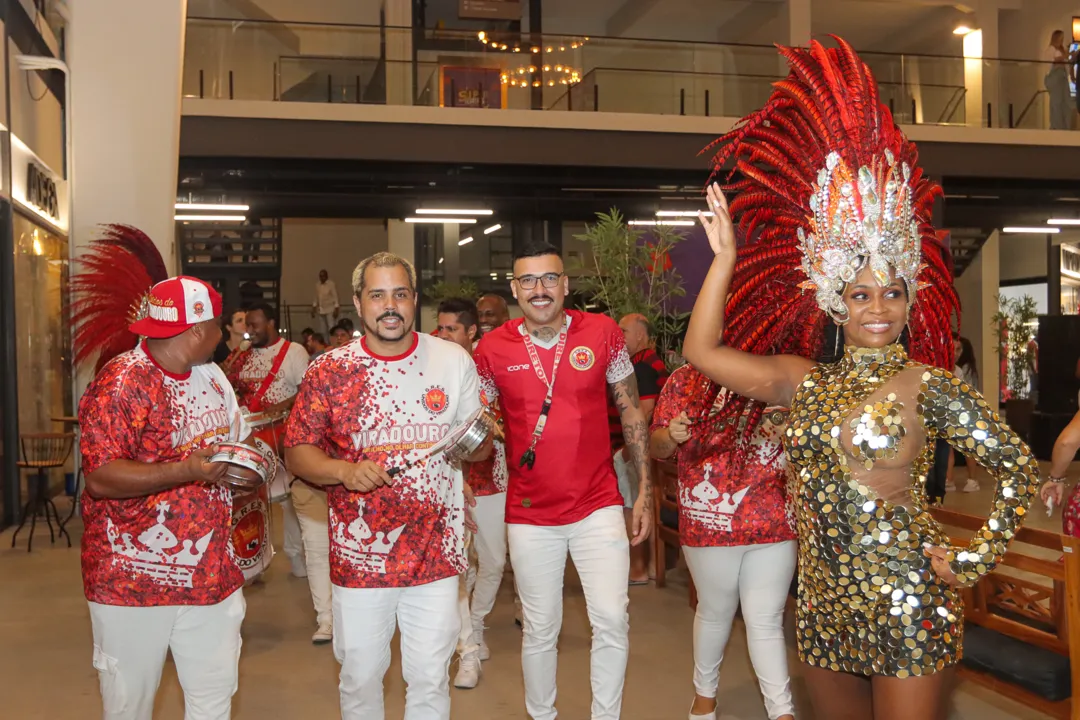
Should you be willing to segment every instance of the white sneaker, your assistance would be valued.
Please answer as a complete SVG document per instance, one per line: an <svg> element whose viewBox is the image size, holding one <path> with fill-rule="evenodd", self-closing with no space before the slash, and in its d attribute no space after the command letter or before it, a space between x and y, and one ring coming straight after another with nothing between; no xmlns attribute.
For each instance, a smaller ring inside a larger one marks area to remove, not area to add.
<svg viewBox="0 0 1080 720"><path fill-rule="evenodd" d="M477 646L478 657L480 661L486 661L490 659L490 651L484 639L484 632L483 628L478 630L475 630L471 639L473 643Z"/></svg>
<svg viewBox="0 0 1080 720"><path fill-rule="evenodd" d="M317 630L312 637L312 643L316 645L322 645L332 642L333 637L332 624L330 623L320 623Z"/></svg>
<svg viewBox="0 0 1080 720"><path fill-rule="evenodd" d="M454 681L454 687L461 689L472 689L476 687L479 681L481 673L481 665L477 651L474 649L461 655L457 672Z"/></svg>
<svg viewBox="0 0 1080 720"><path fill-rule="evenodd" d="M957 489L955 485L952 481L948 481L945 486L946 492L956 492Z"/></svg>
<svg viewBox="0 0 1080 720"><path fill-rule="evenodd" d="M963 491L965 493L977 492L981 489L979 484L977 480L973 479L968 479L965 484Z"/></svg>
<svg viewBox="0 0 1080 720"><path fill-rule="evenodd" d="M717 720L718 717L717 710L714 709L714 711L710 713L704 714L695 714L690 712L688 716L689 720Z"/></svg>
<svg viewBox="0 0 1080 720"><path fill-rule="evenodd" d="M294 557L290 557L291 573L294 577L301 578L307 578L307 573L306 562L302 556L296 556Z"/></svg>

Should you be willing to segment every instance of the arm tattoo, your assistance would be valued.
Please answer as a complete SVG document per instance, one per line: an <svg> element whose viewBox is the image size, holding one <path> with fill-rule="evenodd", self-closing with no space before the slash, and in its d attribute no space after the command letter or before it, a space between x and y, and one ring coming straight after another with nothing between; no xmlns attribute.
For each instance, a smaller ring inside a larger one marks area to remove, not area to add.
<svg viewBox="0 0 1080 720"><path fill-rule="evenodd" d="M664 427L658 429L650 435L650 440L651 444L650 449L654 457L661 459L665 459L673 457L677 451L679 446L671 437L668 428Z"/></svg>
<svg viewBox="0 0 1080 720"><path fill-rule="evenodd" d="M649 464L648 446L649 440L648 425L641 409L636 378L632 373L627 378L615 383L611 387L615 404L620 413L626 452L628 457L628 464L636 468L644 499L645 510L651 512L652 506L652 483Z"/></svg>

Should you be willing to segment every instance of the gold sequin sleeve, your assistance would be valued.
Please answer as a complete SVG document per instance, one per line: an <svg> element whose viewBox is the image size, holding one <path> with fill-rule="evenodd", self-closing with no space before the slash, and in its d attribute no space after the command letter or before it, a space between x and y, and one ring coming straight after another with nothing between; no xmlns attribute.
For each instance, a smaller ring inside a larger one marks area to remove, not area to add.
<svg viewBox="0 0 1080 720"><path fill-rule="evenodd" d="M1004 553L1009 542L1021 526L1038 487L1038 468L1029 448L999 417L976 390L946 371L928 367L922 376L918 401L919 414L930 438L940 437L988 471L996 483L993 506L986 523L973 537L969 547L953 547L947 555L953 571L963 586L971 586L984 574L991 571Z"/></svg>

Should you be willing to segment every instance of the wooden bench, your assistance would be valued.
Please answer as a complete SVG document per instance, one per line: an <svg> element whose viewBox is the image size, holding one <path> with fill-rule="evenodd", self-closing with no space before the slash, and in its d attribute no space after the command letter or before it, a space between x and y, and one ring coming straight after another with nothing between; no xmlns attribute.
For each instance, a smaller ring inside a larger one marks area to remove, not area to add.
<svg viewBox="0 0 1080 720"><path fill-rule="evenodd" d="M681 551L678 526L678 487L677 468L674 462L653 460L653 474L654 504L653 502L655 583L657 588L665 587L666 581L668 547L674 548L677 553ZM691 608L696 609L697 601L696 587L691 576L689 582L689 600Z"/></svg>
<svg viewBox="0 0 1080 720"><path fill-rule="evenodd" d="M959 674L1060 720L1080 720L1080 702L1073 699L1080 688L1080 539L1041 530L1024 528L1020 531L999 565L1046 579L1040 582L997 570L986 575L972 588L964 589L966 638L964 659L958 669ZM973 535L981 529L985 518L934 507L931 514L950 529L953 544L966 546ZM1063 554L1064 562L1040 558L1022 553L1015 543L1039 547ZM1048 674L1058 679L1055 693L1037 692L1033 688ZM1071 680L1071 695L1065 688L1067 678Z"/></svg>

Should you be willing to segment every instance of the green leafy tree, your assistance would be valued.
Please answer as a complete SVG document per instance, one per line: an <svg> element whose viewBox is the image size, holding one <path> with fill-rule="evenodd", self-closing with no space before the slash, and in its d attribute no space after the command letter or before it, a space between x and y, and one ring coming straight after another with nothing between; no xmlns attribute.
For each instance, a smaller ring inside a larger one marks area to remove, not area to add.
<svg viewBox="0 0 1080 720"><path fill-rule="evenodd" d="M643 233L630 227L616 208L607 213L597 213L597 222L586 227L586 233L574 237L591 244L593 265L579 283L583 291L590 294L617 321L626 314L639 313L648 319L656 334L656 350L669 365L681 363L681 345L690 314L676 311L677 298L686 296L682 278L672 265L669 252L685 238L669 226L656 226L647 240L643 240Z"/></svg>
<svg viewBox="0 0 1080 720"><path fill-rule="evenodd" d="M456 297L477 301L481 295L479 287L476 283L470 280L466 280L458 284L454 284L443 281L436 282L427 290L426 295L436 303L449 298Z"/></svg>

